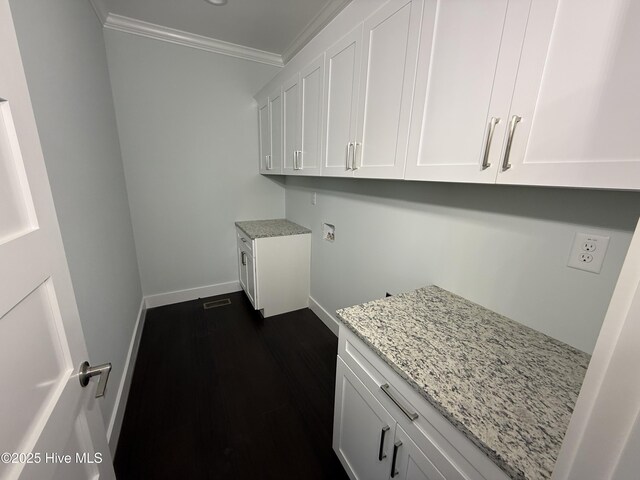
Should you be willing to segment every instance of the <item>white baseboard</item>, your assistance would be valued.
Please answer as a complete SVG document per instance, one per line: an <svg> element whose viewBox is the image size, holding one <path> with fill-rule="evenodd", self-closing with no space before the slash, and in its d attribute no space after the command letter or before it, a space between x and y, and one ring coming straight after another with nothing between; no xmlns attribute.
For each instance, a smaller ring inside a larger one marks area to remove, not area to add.
<svg viewBox="0 0 640 480"><path fill-rule="evenodd" d="M114 407L108 427L107 432L107 437L112 456L115 456L118 441L123 420L128 396L131 384L137 355L147 310L145 300L143 297L139 310L138 315L131 339L129 348L116 398Z"/></svg>
<svg viewBox="0 0 640 480"><path fill-rule="evenodd" d="M218 284L182 290L151 295L145 297L146 307L151 308L178 303L191 300L236 292L242 290L238 281L224 283Z"/></svg>
<svg viewBox="0 0 640 480"><path fill-rule="evenodd" d="M318 303L314 298L310 296L309 299L309 307L336 336L338 336L339 326L339 321Z"/></svg>

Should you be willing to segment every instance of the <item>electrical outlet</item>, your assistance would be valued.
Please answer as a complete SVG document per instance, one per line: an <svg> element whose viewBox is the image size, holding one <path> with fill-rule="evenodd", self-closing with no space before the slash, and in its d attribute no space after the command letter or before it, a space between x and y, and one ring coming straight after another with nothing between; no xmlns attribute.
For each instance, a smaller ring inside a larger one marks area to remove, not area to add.
<svg viewBox="0 0 640 480"><path fill-rule="evenodd" d="M567 265L570 267L594 273L600 273L610 238L609 236L604 236L580 233L576 233L570 256Z"/></svg>

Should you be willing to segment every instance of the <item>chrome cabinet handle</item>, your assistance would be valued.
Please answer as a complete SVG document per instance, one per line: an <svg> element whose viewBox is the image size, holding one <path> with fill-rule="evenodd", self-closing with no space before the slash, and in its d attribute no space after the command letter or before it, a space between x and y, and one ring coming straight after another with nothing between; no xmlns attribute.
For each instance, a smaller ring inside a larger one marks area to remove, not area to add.
<svg viewBox="0 0 640 480"><path fill-rule="evenodd" d="M271 155L267 155L265 156L266 164L266 168L267 170L271 170L272 169L271 162Z"/></svg>
<svg viewBox="0 0 640 480"><path fill-rule="evenodd" d="M514 135L517 124L523 119L515 114L510 121L509 133L503 159L502 166L502 170L503 172L511 168L511 164L509 162L509 158L513 140Z"/></svg>
<svg viewBox="0 0 640 480"><path fill-rule="evenodd" d="M500 122L500 118L492 117L489 124L486 140L484 152L483 159L481 166L481 170L485 170L492 165L488 162L489 158L490 149L496 125Z"/></svg>
<svg viewBox="0 0 640 480"><path fill-rule="evenodd" d="M246 258L246 252L242 251L241 254L241 263L244 267L245 266L247 265Z"/></svg>
<svg viewBox="0 0 640 480"><path fill-rule="evenodd" d="M356 142L354 144L354 152L352 158L352 168L354 171L360 168L360 167L357 162L358 151L358 147L362 145L360 144L362 143Z"/></svg>
<svg viewBox="0 0 640 480"><path fill-rule="evenodd" d="M394 445L391 470L391 478L395 478L395 477L399 472L396 471L396 467L397 457L399 449L403 444L402 441L397 441Z"/></svg>
<svg viewBox="0 0 640 480"><path fill-rule="evenodd" d="M303 170L303 163L302 152L300 149L298 152L297 150L298 168L296 169L300 170Z"/></svg>
<svg viewBox="0 0 640 480"><path fill-rule="evenodd" d="M381 435L379 449L379 456L378 454L379 461L382 461L385 457L386 459L386 454L383 453L384 447L384 441L386 433L390 430L390 426L384 426L381 431Z"/></svg>
<svg viewBox="0 0 640 480"><path fill-rule="evenodd" d="M248 242L247 241L244 237L240 237L240 240L244 243Z"/></svg>
<svg viewBox="0 0 640 480"><path fill-rule="evenodd" d="M381 389L392 401L405 415L408 419L412 421L416 420L420 416L415 412L411 412L396 399L392 394L390 390L389 384L384 384L380 386Z"/></svg>
<svg viewBox="0 0 640 480"><path fill-rule="evenodd" d="M86 387L89 383L90 379L95 376L100 376L95 398L99 398L104 396L108 380L112 367L111 363L107 363L93 367L90 366L89 362L85 361L80 365L78 378L82 387Z"/></svg>
<svg viewBox="0 0 640 480"><path fill-rule="evenodd" d="M352 167L352 162L350 154L354 145L351 141L347 144L346 153L346 170L350 170Z"/></svg>
<svg viewBox="0 0 640 480"><path fill-rule="evenodd" d="M293 151L293 170L297 170L297 151Z"/></svg>

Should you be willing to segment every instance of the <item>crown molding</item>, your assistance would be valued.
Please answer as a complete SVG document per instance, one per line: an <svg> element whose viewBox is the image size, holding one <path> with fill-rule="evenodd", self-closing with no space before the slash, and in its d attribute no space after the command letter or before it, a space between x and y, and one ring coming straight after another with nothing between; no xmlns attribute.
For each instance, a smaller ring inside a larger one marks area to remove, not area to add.
<svg viewBox="0 0 640 480"><path fill-rule="evenodd" d="M90 0L90 3L99 20L102 25L104 25L108 15L108 13L104 7L104 6L100 0Z"/></svg>
<svg viewBox="0 0 640 480"><path fill-rule="evenodd" d="M282 67L284 63L280 55L211 38L138 20L120 15L109 13L104 22L104 28L132 34L193 48L249 60L265 64ZM94 7L99 0L90 0Z"/></svg>
<svg viewBox="0 0 640 480"><path fill-rule="evenodd" d="M352 0L330 0L321 10L303 29L298 35L284 51L282 57L284 64L288 63L302 48L340 13Z"/></svg>

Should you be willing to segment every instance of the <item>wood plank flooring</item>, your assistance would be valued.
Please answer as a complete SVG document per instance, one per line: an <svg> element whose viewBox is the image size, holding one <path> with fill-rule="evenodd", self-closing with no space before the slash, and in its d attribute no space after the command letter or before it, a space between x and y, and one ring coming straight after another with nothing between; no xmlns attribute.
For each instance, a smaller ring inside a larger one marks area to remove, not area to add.
<svg viewBox="0 0 640 480"><path fill-rule="evenodd" d="M243 292L156 308L148 311L114 464L118 479L348 479L331 446L337 339L313 313L307 309L265 319L253 310ZM230 297L231 305L204 310L203 302Z"/></svg>

